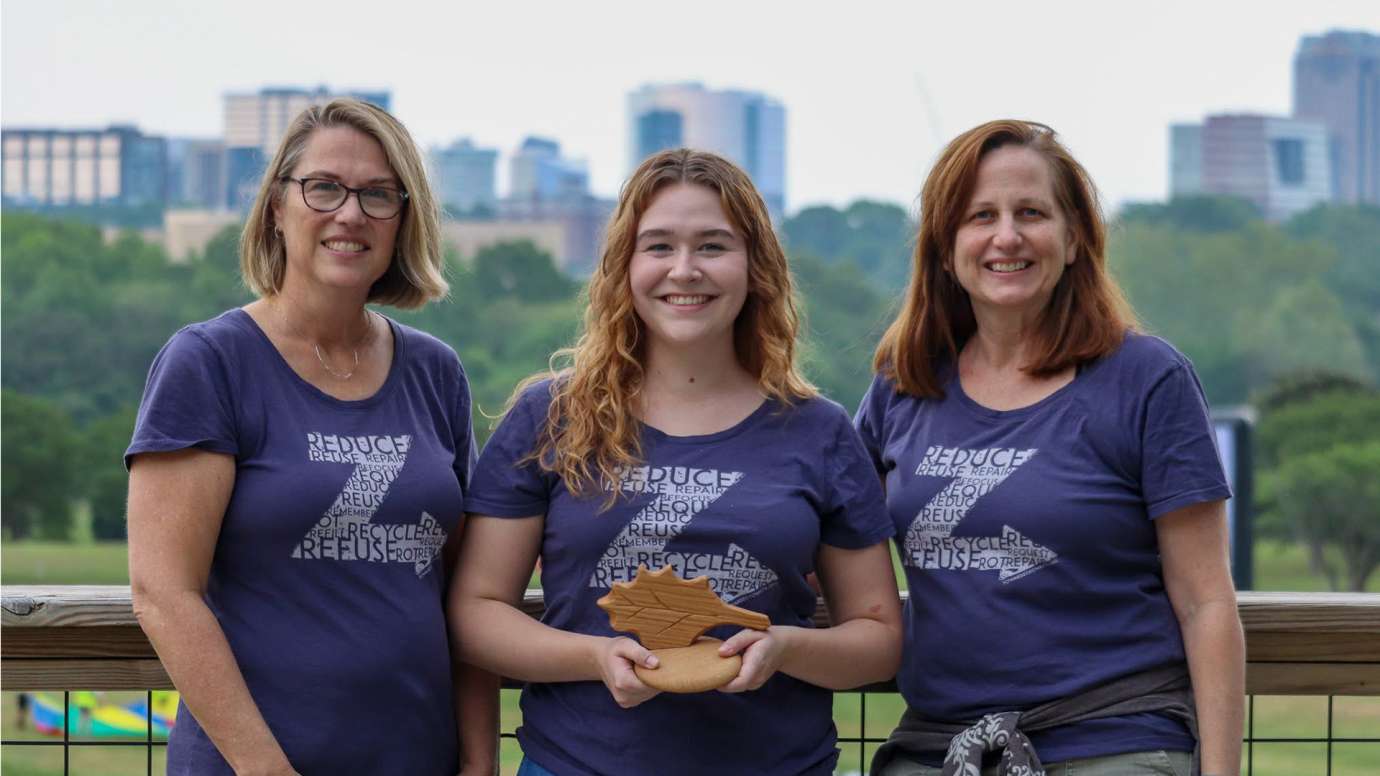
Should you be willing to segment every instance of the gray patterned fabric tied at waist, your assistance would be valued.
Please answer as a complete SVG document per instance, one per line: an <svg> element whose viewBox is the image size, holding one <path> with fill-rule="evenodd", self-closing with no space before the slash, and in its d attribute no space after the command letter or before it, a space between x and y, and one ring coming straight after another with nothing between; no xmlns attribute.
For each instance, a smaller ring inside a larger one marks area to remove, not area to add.
<svg viewBox="0 0 1380 776"><path fill-rule="evenodd" d="M898 755L914 756L945 750L942 776L980 776L984 754L1001 751L1001 776L1044 776L1045 770L1026 734L1088 720L1154 711L1182 721L1197 740L1198 732L1190 681L1185 664L1178 664L1126 676L1071 697L1048 702L1026 710L989 714L971 723L950 723L925 719L908 708L887 742L880 747L869 768L871 776L878 776L885 765ZM1198 754L1195 750L1192 774L1199 775Z"/></svg>

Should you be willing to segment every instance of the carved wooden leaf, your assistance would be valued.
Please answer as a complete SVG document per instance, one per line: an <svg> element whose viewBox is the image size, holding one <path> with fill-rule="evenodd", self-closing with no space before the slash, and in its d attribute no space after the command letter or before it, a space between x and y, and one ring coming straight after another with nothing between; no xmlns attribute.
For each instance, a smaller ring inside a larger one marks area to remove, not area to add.
<svg viewBox="0 0 1380 776"><path fill-rule="evenodd" d="M640 642L649 649L658 649L688 646L712 626L732 624L759 630L766 630L771 623L767 615L726 604L710 588L708 576L688 581L679 578L670 565L657 572L650 572L645 565L639 565L634 581L614 583L608 594L597 600L598 606L607 612L613 629L636 634Z"/></svg>

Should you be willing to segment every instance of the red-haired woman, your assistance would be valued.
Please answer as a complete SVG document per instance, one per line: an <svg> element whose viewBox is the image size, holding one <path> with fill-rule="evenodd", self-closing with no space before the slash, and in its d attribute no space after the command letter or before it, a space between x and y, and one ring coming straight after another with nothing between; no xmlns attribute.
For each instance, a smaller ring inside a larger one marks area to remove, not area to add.
<svg viewBox="0 0 1380 776"><path fill-rule="evenodd" d="M993 121L961 134L945 148L924 185L918 242L904 307L876 350L876 378L855 419L884 483L911 596L905 614L905 655L898 680L909 709L873 764L873 773L891 776L1006 774L1188 774L1198 747L1204 774L1237 774L1243 701L1243 641L1228 564L1224 500L1230 495L1215 447L1203 393L1188 361L1165 341L1137 332L1132 313L1105 267L1105 228L1090 178L1048 127L1024 121Z"/></svg>
<svg viewBox="0 0 1380 776"><path fill-rule="evenodd" d="M829 774L837 758L829 688L849 688L892 676L900 657L900 612L886 542L892 531L876 476L845 411L819 395L795 370L797 317L788 267L761 200L745 173L718 156L681 149L655 154L627 181L608 232L608 246L591 280L584 333L567 355L570 368L525 383L481 456L467 498L468 526L450 602L453 631L465 660L529 683L523 695L523 774ZM708 576L720 597L770 616L769 630L729 632L719 654L743 654L742 671L721 692L661 696L638 680L633 665L655 666L657 660L639 644L612 631L596 602L615 582L629 580L640 563L655 570L669 564L683 577ZM548 610L540 624L516 609L538 554ZM816 570L835 625L811 627L816 595L806 577Z"/></svg>

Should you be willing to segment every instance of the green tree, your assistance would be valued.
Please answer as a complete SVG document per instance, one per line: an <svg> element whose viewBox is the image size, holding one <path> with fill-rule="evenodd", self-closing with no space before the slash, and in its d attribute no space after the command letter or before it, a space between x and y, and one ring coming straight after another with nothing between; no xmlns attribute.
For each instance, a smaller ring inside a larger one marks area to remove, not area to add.
<svg viewBox="0 0 1380 776"><path fill-rule="evenodd" d="M804 315L801 341L799 349L801 364L806 374L824 393L850 409L855 408L870 383L872 354L883 330L890 319L889 301L852 263L828 264L806 253L792 255L792 267L799 285Z"/></svg>
<svg viewBox="0 0 1380 776"><path fill-rule="evenodd" d="M786 219L783 225L784 239L793 252L809 252L815 255L836 258L843 254L851 232L844 212L828 205L803 208L794 215Z"/></svg>
<svg viewBox="0 0 1380 776"><path fill-rule="evenodd" d="M131 407L87 424L81 436L82 450L81 489L91 510L92 532L97 540L124 540L126 536L126 505L128 486L128 476L123 463L123 453L131 438L135 422L135 409Z"/></svg>
<svg viewBox="0 0 1380 776"><path fill-rule="evenodd" d="M1347 206L1339 205L1318 206L1296 216L1285 225L1284 229L1293 239L1319 242L1327 246L1336 253L1337 259L1323 275L1323 281L1351 310L1372 316L1380 314L1380 274L1374 270L1380 263L1380 206L1370 205Z"/></svg>
<svg viewBox="0 0 1380 776"><path fill-rule="evenodd" d="M80 453L80 445L70 417L55 403L3 389L0 393L0 427L4 428L0 441L0 507L3 511L4 529L10 538L21 539L33 536L51 540L66 540L71 529L73 500L80 492L77 476Z"/></svg>
<svg viewBox="0 0 1380 776"><path fill-rule="evenodd" d="M1380 564L1380 454L1379 438L1368 442L1335 444L1324 450L1287 458L1270 474L1262 485L1278 510L1291 516L1294 527L1310 549L1311 562L1328 580L1331 588L1362 592L1370 576ZM1325 548L1332 548L1342 559L1344 570L1339 570L1327 560Z"/></svg>
<svg viewBox="0 0 1380 776"><path fill-rule="evenodd" d="M1240 403L1287 371L1308 365L1324 366L1314 354L1335 352L1339 347L1349 360L1344 368L1355 368L1355 336L1334 302L1313 280L1336 256L1314 244L1293 240L1273 226L1254 221L1241 231L1201 233L1166 224L1155 225L1134 221L1119 222L1112 232L1108 262L1149 331L1167 338L1192 359L1211 401L1218 404ZM1291 330L1308 302L1322 305L1315 318L1298 331Z"/></svg>
<svg viewBox="0 0 1380 776"><path fill-rule="evenodd" d="M48 218L79 222L91 225L132 229L158 228L162 225L165 207L161 204L153 203L133 206L105 204L98 205L53 207L36 211Z"/></svg>
<svg viewBox="0 0 1380 776"><path fill-rule="evenodd" d="M841 211L828 206L817 206L804 209L784 222L782 229L786 246L792 255L810 254L827 264L853 263L869 281L886 293L902 288L909 277L911 249L915 233L915 226L904 209L894 204L860 199Z"/></svg>
<svg viewBox="0 0 1380 776"><path fill-rule="evenodd" d="M916 228L905 209L895 204L862 200L850 204L845 214L855 236L848 248L849 256L855 260L867 275L873 278L884 292L899 290L906 284L911 270L911 258Z"/></svg>
<svg viewBox="0 0 1380 776"><path fill-rule="evenodd" d="M1206 195L1177 196L1164 203L1133 203L1123 208L1118 218L1123 224L1137 223L1153 226L1166 226L1185 231L1204 233L1215 233L1240 231L1260 220L1260 212L1249 200L1233 197Z"/></svg>
<svg viewBox="0 0 1380 776"><path fill-rule="evenodd" d="M495 244L477 251L468 268L457 280L467 285L467 296L473 299L476 294L482 299L512 298L525 302L547 302L568 299L575 293L578 284L557 269L551 256L528 240Z"/></svg>
<svg viewBox="0 0 1380 776"><path fill-rule="evenodd" d="M1380 392L1348 377L1317 372L1285 378L1259 399L1262 412L1256 434L1257 467L1261 472L1257 497L1260 531L1263 535L1298 538L1308 548L1310 567L1337 590L1343 584L1342 573L1328 560L1331 552L1343 558L1347 588L1361 590L1380 559L1380 491L1376 490L1380 468Z"/></svg>
<svg viewBox="0 0 1380 776"><path fill-rule="evenodd" d="M1270 413L1282 409L1291 404L1307 402L1322 395L1337 392L1364 394L1369 391L1369 387L1363 382L1351 376L1340 375L1323 370L1299 372L1281 377L1267 390L1260 393L1251 401L1261 412Z"/></svg>
<svg viewBox="0 0 1380 776"><path fill-rule="evenodd" d="M106 246L95 227L10 213L3 215L3 303L5 318L0 351L4 387L53 400L81 423L138 401L148 364L163 342L180 325L215 312L202 307L188 280L192 267L169 264L161 250L128 233Z"/></svg>
<svg viewBox="0 0 1380 776"><path fill-rule="evenodd" d="M1315 278L1309 278L1298 285L1277 290L1272 301L1262 310L1259 317L1244 315L1238 319L1238 340L1244 344L1254 384L1261 384L1280 376L1303 371L1323 369L1360 378L1370 376L1364 348L1355 328L1347 321L1340 301Z"/></svg>
<svg viewBox="0 0 1380 776"><path fill-rule="evenodd" d="M1380 266L1380 207L1372 205L1351 206L1328 205L1318 207L1296 216L1285 227L1286 232L1298 240L1311 242L1335 255L1335 261L1320 277L1321 282L1339 299L1348 322L1353 326L1365 350L1370 373L1374 378L1380 378L1380 274L1375 269Z"/></svg>
<svg viewBox="0 0 1380 776"><path fill-rule="evenodd" d="M1277 402L1263 411L1256 429L1255 448L1259 465L1266 468L1275 467L1290 459L1324 451L1336 444L1360 444L1380 437L1380 392L1370 388L1358 389L1343 385L1318 393L1299 393L1297 399Z"/></svg>
<svg viewBox="0 0 1380 776"><path fill-rule="evenodd" d="M475 408L475 431L481 443L487 438L491 424L484 414L493 415L500 411L518 381L545 368L552 351L572 343L583 308L578 297L578 283L559 272L552 257L528 241L495 245L478 252L472 260L462 263L452 254L447 255L451 296L417 311L396 313L400 320L424 330L452 346L459 354L470 382Z"/></svg>
<svg viewBox="0 0 1380 776"><path fill-rule="evenodd" d="M200 255L192 256L187 263L191 276L189 280L193 292L186 296L185 322L199 320L221 311L241 306L251 301L252 295L242 281L239 265L240 226L228 226L212 238Z"/></svg>

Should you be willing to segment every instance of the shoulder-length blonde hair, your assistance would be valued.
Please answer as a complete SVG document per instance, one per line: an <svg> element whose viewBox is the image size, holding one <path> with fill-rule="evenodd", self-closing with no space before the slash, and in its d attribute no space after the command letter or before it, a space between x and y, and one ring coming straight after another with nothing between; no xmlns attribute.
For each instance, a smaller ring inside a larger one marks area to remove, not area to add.
<svg viewBox="0 0 1380 776"><path fill-rule="evenodd" d="M286 268L286 254L282 234L277 231L273 209L285 191L284 177L291 175L313 133L319 128L350 127L375 139L381 146L389 164L408 197L402 213L392 261L384 275L371 288L367 301L414 309L448 294L448 285L443 276L444 263L438 205L429 185L422 157L406 128L395 117L373 104L350 98L337 98L323 105L308 107L292 121L274 157L265 170L253 207L243 228L240 253L242 277L251 290L261 296L272 296L281 290Z"/></svg>
<svg viewBox="0 0 1380 776"><path fill-rule="evenodd" d="M583 495L619 482L621 470L641 463L640 424L636 413L644 379L645 331L634 307L629 285L629 269L635 248L638 224L657 192L670 185L684 183L705 187L717 192L722 209L744 240L748 258L748 292L734 325L735 352L741 365L754 377L764 395L787 404L815 395L816 389L796 371L795 350L799 319L792 278L783 249L773 231L767 208L746 173L716 154L682 148L660 152L646 159L625 183L607 231L605 250L587 286L588 302L581 335L574 346L552 355L553 370L528 378L514 393L512 402L532 383L552 377L550 411L531 457L547 470L560 475L570 492ZM616 497L616 488L609 489L607 505ZM554 365L563 361L568 365L558 372Z"/></svg>
<svg viewBox="0 0 1380 776"><path fill-rule="evenodd" d="M900 392L927 398L943 397L935 364L956 361L960 349L977 328L969 297L948 270L958 229L974 189L980 161L991 151L1008 145L1032 149L1047 161L1052 172L1054 197L1068 224L1075 261L1063 272L1037 325L1031 361L1023 367L1031 376L1048 376L1112 353L1136 324L1133 312L1105 265L1106 230L1093 180L1048 126L1030 121L997 120L974 127L947 144L925 181L921 195L921 215L910 280L902 309L875 350L874 369L892 379Z"/></svg>

